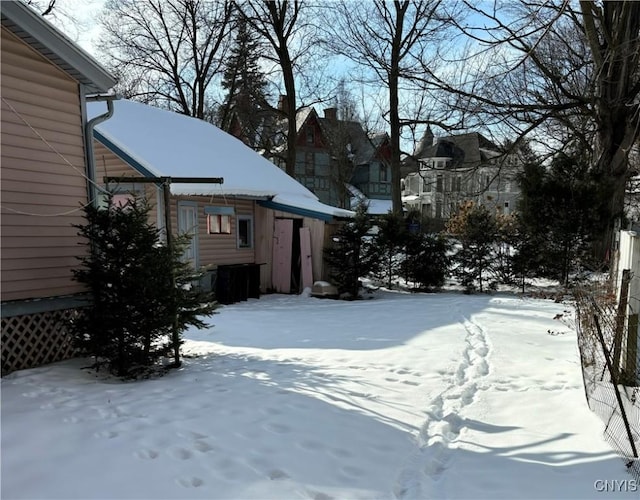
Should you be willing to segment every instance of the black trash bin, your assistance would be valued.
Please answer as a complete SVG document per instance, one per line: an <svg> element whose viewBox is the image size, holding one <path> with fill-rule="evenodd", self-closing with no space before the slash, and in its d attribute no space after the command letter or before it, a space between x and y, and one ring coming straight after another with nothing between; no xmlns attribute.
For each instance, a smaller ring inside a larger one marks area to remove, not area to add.
<svg viewBox="0 0 640 500"><path fill-rule="evenodd" d="M260 271L259 264L234 264L232 265L221 265L217 267L216 286L216 298L219 303L225 304L229 304L241 301L245 301L249 298L260 298Z"/></svg>

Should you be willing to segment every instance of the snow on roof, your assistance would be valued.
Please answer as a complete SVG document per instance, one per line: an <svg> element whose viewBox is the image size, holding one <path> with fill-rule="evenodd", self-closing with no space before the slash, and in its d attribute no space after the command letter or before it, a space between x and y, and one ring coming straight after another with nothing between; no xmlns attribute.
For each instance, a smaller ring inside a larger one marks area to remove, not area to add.
<svg viewBox="0 0 640 500"><path fill-rule="evenodd" d="M351 217L353 212L322 204L314 194L282 170L234 137L205 121L184 115L128 100L115 100L113 117L95 126L95 137L146 176L199 177L223 177L223 184L171 184L172 194L189 195L219 195L245 197L267 200L279 196L303 205L305 210L338 217ZM106 104L99 102L88 102L87 109L89 119L106 112Z"/></svg>
<svg viewBox="0 0 640 500"><path fill-rule="evenodd" d="M311 113L315 111L313 107L305 107L301 109L296 113L296 128L297 132L300 132L301 128Z"/></svg>
<svg viewBox="0 0 640 500"><path fill-rule="evenodd" d="M372 215L383 215L389 213L392 209L392 200L374 199L368 199L368 213Z"/></svg>
<svg viewBox="0 0 640 500"><path fill-rule="evenodd" d="M409 195L405 196L401 196L403 197L401 199L403 203L406 202L416 201L420 199L420 196L416 195Z"/></svg>
<svg viewBox="0 0 640 500"><path fill-rule="evenodd" d="M354 211L361 202L367 203L367 212L371 215L383 215L389 213L392 209L392 200L374 199L367 198L365 194L356 187L350 184L345 184L351 195L351 207Z"/></svg>

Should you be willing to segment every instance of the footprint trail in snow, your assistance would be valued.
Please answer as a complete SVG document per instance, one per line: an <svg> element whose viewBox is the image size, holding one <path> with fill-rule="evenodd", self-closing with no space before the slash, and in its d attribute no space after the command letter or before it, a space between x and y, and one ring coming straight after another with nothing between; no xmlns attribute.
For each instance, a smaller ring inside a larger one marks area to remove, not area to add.
<svg viewBox="0 0 640 500"><path fill-rule="evenodd" d="M407 465L399 475L394 491L395 496L400 499L443 498L447 496L440 490L441 486L439 479L449 466L452 458L452 451L465 425L464 417L459 416L462 410L473 403L480 388L480 382L490 373L490 345L486 330L472 319L464 318L462 323L465 333L465 347L462 353L461 360L454 373L453 380L448 382L448 386L427 405L427 419L420 431L418 438L419 449L408 461Z"/></svg>

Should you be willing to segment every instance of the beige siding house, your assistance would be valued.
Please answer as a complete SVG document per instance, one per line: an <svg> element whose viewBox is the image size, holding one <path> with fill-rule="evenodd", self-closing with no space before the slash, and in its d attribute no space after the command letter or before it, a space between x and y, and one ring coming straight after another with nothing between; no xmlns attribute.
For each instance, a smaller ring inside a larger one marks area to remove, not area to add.
<svg viewBox="0 0 640 500"><path fill-rule="evenodd" d="M183 178L181 182L172 182L168 210L173 231L179 233L188 232L193 239L186 255L196 269L207 269L222 303L244 298L271 291L295 294L323 276L323 248L325 244L325 225L337 219L351 217L353 212L322 204L316 196L273 164L235 138L204 121L127 100L113 101L114 112L112 118L94 127L94 144L97 178L111 178L105 187L118 195L144 194L155 208L151 216L160 228L164 228L165 209L161 179ZM106 107L101 103L90 103L88 115L103 113ZM142 183L138 178L157 179L157 184ZM223 183L207 183L207 178L221 178ZM198 183L187 183L185 179L199 179Z"/></svg>
<svg viewBox="0 0 640 500"><path fill-rule="evenodd" d="M21 2L1 2L0 7L2 18L1 45L1 202L0 221L1 227L2 373L63 358L71 351L64 337L64 320L72 312L83 289L72 280L71 270L78 265L77 257L83 250L74 225L82 222L82 206L89 202L85 141L86 95L105 93L117 82L89 56Z"/></svg>

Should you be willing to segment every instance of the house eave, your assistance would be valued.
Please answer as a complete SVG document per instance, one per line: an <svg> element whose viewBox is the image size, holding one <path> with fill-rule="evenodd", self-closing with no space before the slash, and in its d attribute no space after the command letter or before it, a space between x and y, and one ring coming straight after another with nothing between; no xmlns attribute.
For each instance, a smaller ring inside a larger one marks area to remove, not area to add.
<svg viewBox="0 0 640 500"><path fill-rule="evenodd" d="M86 87L87 93L105 93L117 84L117 79L109 73L92 57L31 9L20 1L8 1L0 3L0 9L2 25L21 39Z"/></svg>
<svg viewBox="0 0 640 500"><path fill-rule="evenodd" d="M280 211L311 218L322 220L326 222L331 222L336 218L332 215L307 209L281 203L275 202L271 200L263 200L261 201L257 201L257 204L265 208Z"/></svg>

